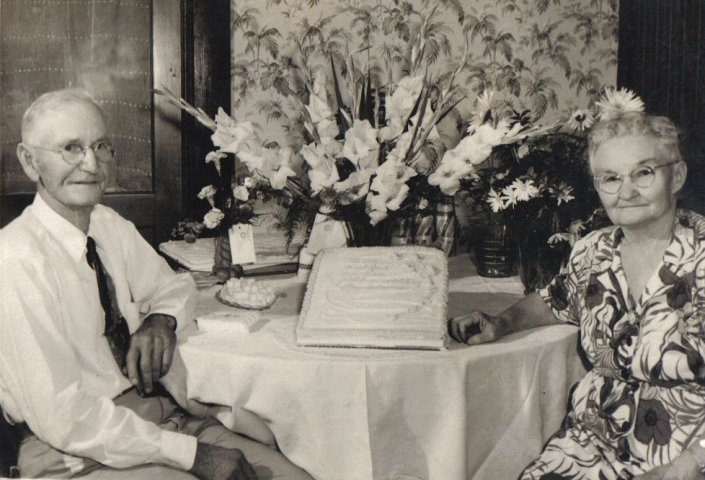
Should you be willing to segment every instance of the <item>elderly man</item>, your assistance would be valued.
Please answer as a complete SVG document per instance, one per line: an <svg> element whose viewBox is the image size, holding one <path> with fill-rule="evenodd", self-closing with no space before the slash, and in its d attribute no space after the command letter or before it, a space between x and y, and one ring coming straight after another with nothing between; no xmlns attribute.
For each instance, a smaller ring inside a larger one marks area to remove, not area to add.
<svg viewBox="0 0 705 480"><path fill-rule="evenodd" d="M83 90L60 90L44 94L29 107L22 120L22 141L16 150L25 173L37 184L37 196L23 214L0 232L0 402L7 417L24 431L18 462L22 477L149 478L253 479L260 478L310 478L272 448L233 434L213 419L190 416L165 396L156 394L157 381L170 369L177 332L194 317L195 285L188 275L176 275L137 232L134 225L100 203L105 187L108 169L115 155L107 134L104 116L98 105Z"/></svg>

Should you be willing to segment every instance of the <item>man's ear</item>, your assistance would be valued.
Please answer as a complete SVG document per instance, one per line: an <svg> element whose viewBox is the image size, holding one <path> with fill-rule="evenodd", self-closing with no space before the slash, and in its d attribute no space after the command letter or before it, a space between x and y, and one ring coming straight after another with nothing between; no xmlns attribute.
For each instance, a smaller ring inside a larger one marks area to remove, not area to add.
<svg viewBox="0 0 705 480"><path fill-rule="evenodd" d="M36 166L36 157L28 149L23 143L19 143L17 147L17 156L26 175L35 183L39 181L40 175L38 170Z"/></svg>
<svg viewBox="0 0 705 480"><path fill-rule="evenodd" d="M674 165L672 180L673 184L673 193L679 192L683 187L685 183L687 175L687 165L685 161L681 160Z"/></svg>

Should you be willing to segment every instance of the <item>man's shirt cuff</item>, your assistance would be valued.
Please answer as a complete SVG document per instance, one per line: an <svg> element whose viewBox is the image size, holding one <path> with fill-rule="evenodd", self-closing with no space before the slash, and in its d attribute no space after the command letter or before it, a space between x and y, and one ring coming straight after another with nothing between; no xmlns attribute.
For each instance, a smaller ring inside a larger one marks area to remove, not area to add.
<svg viewBox="0 0 705 480"><path fill-rule="evenodd" d="M186 471L190 470L193 466L197 448L198 441L196 437L185 434L162 430L161 435L161 454L164 459L164 464Z"/></svg>

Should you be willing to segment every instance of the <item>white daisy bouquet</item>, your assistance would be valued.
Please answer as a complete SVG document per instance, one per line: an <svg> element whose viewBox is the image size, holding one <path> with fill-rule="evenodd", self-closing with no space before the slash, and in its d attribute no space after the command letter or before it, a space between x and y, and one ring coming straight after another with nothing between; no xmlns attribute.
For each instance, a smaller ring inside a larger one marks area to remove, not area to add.
<svg viewBox="0 0 705 480"><path fill-rule="evenodd" d="M460 191L474 199L474 212L483 222L492 221L510 225L517 231L542 230L550 243L565 241L571 242L601 222L599 199L592 184L587 157L587 133L595 120L615 118L626 113L644 111L643 101L628 89L605 89L598 100L589 108L574 110L567 120L546 127L532 126L528 112L519 113L503 107L504 103L493 98L491 92L478 98L478 107L467 135L454 150L447 151L432 183L436 181L443 191L451 194Z"/></svg>

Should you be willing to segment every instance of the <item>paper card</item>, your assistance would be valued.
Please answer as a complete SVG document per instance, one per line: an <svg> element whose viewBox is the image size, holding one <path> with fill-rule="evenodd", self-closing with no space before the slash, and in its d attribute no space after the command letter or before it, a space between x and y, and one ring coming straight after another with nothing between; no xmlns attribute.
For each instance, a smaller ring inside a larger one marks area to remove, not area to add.
<svg viewBox="0 0 705 480"><path fill-rule="evenodd" d="M246 264L255 263L256 259L252 226L249 224L236 224L231 227L229 231L230 244L232 260L232 264Z"/></svg>
<svg viewBox="0 0 705 480"><path fill-rule="evenodd" d="M210 313L197 317L196 321L199 330L205 332L218 331L222 331L234 333L250 333L253 327L260 319L260 311L241 312L234 310L227 311L218 311Z"/></svg>
<svg viewBox="0 0 705 480"><path fill-rule="evenodd" d="M309 253L315 255L321 250L325 248L342 247L347 246L347 238L344 221L334 220L327 216L319 213L315 217L314 221L307 245L307 249Z"/></svg>

